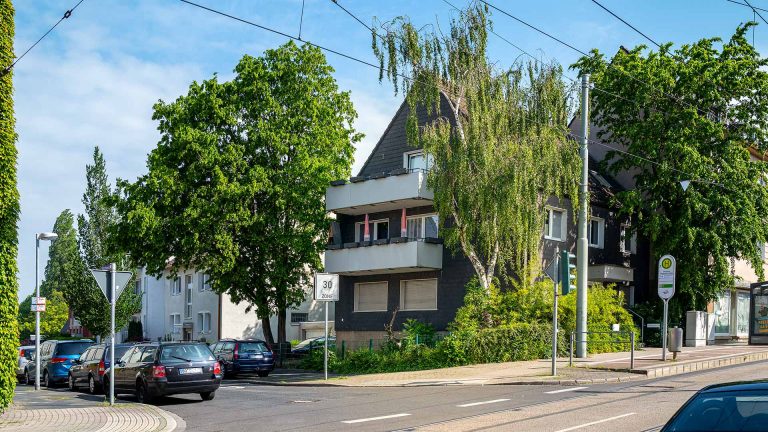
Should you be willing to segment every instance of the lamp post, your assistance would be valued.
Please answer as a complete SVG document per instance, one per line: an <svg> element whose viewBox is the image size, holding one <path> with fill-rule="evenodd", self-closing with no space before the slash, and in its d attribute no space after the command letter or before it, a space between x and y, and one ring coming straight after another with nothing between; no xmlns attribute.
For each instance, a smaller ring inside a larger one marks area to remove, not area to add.
<svg viewBox="0 0 768 432"><path fill-rule="evenodd" d="M40 390L40 312L38 309L36 312L35 337L35 390ZM58 234L51 232L44 232L36 234L35 286L36 304L39 297L40 297L38 272L39 266L39 246L40 240L52 241L58 238Z"/></svg>

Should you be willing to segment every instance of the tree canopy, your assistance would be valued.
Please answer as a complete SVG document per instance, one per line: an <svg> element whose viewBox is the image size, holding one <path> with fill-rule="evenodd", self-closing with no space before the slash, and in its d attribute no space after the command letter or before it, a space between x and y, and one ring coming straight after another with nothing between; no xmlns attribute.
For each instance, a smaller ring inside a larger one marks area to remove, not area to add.
<svg viewBox="0 0 768 432"><path fill-rule="evenodd" d="M605 163L613 173L629 172L634 174L635 189L619 193L617 197L625 212L633 217L633 228L651 240L655 259L668 252L677 258L679 295L675 299L683 310L700 309L724 290L733 287L732 259L745 259L763 279L763 259L758 247L768 239L768 191L764 185L768 169L763 160L768 141L768 64L748 42L745 34L754 23L739 27L728 41L710 37L675 49L668 42L657 52L649 51L642 45L630 50L619 50L607 64L603 54L595 50L572 67L593 75L592 79L601 92L592 92L593 106L592 121L598 128L598 138L628 152L609 151ZM685 191L679 182L692 181Z"/></svg>
<svg viewBox="0 0 768 432"><path fill-rule="evenodd" d="M162 274L170 262L173 273L183 269L197 269L208 273L213 290L229 294L235 302L248 302L262 320L266 339L273 339L268 317L279 314L278 340L285 341L285 310L302 302L312 273L322 268L321 258L329 223L323 201L328 182L349 175L355 143L363 137L351 126L357 116L347 91L339 91L323 53L315 47L291 43L266 51L262 57L244 56L236 67L234 80L221 83L216 77L191 85L187 94L170 103L157 102L153 118L159 121L160 141L148 158L148 172L133 183L120 180L117 206L122 219L115 232L115 241L152 274Z"/></svg>
<svg viewBox="0 0 768 432"><path fill-rule="evenodd" d="M478 2L470 6L453 19L447 32L420 30L404 16L373 30L373 49L380 61L382 78L386 77L395 84L395 91L403 91L411 109L407 127L409 143L424 149L434 162L427 181L434 191L434 204L442 223L441 232L447 245L461 250L470 260L482 286L487 289L499 268L509 267L520 282L529 283L535 265L539 263L541 235L545 221L544 207L549 196L576 196L579 160L576 143L567 138L567 123L572 113L571 91L562 81L562 68L557 64L517 63L505 70L488 60L486 49L488 32L491 27L487 8ZM416 111L420 106L437 115L435 120L419 126ZM451 112L440 112L440 97L447 99Z"/></svg>

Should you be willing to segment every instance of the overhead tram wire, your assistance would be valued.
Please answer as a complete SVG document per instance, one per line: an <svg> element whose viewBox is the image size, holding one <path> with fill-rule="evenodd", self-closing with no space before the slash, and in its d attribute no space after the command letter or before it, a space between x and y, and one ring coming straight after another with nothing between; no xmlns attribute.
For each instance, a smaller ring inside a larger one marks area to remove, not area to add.
<svg viewBox="0 0 768 432"><path fill-rule="evenodd" d="M756 8L751 5L748 0L744 0L745 2L753 11L764 23L768 24L768 21L758 12Z"/></svg>
<svg viewBox="0 0 768 432"><path fill-rule="evenodd" d="M281 31L249 21L239 17L216 10L193 2L189 0L178 0L181 2L191 5L218 15L223 16L248 25L297 41L308 44L322 50L379 70L380 67L369 62L338 51L306 40L300 40L296 37ZM606 147L616 151L648 162L659 166L663 166L663 164L644 157L629 152L598 141L591 140L587 139L588 142ZM686 176L686 179L695 182L716 185L726 188L725 186L709 181L695 178L689 174L681 170L669 167L666 167L673 171L678 172ZM409 81L415 81L414 79L405 75L399 74L397 75ZM582 138L571 131L570 135L576 138Z"/></svg>
<svg viewBox="0 0 768 432"><path fill-rule="evenodd" d="M606 7L596 0L592 0L593 4L594 3L614 17L629 27L659 48L661 48L661 45L644 33L628 22Z"/></svg>
<svg viewBox="0 0 768 432"><path fill-rule="evenodd" d="M59 20L50 28L20 56L15 59L12 63L3 69L0 73L0 78L6 74L24 57L34 48L57 27L60 23L66 19L68 19L77 8L85 0L81 0L71 8L67 10Z"/></svg>
<svg viewBox="0 0 768 432"><path fill-rule="evenodd" d="M725 0L728 1L728 2L747 7L753 9L753 11L760 10L758 11L768 12L768 9L761 8L759 7L755 7L748 4L742 3L738 1L732 0Z"/></svg>

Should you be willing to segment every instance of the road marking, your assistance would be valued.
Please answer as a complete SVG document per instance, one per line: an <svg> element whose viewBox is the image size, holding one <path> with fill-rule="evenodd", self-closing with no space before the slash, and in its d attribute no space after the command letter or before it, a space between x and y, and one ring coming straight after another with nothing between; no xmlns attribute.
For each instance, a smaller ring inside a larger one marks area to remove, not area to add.
<svg viewBox="0 0 768 432"><path fill-rule="evenodd" d="M220 388L224 388L239 389L243 389L247 388L244 386L229 385L225 386L220 386Z"/></svg>
<svg viewBox="0 0 768 432"><path fill-rule="evenodd" d="M461 408L467 407L471 407L481 405L503 402L511 400L509 399L501 398L503 399L498 399L487 401L477 402L458 405L456 406L459 407L463 407Z"/></svg>
<svg viewBox="0 0 768 432"><path fill-rule="evenodd" d="M592 422L579 425L556 431L557 432L566 432L586 427L618 419L630 416L637 414L633 412L634 413L628 413L621 415L608 418Z"/></svg>
<svg viewBox="0 0 768 432"><path fill-rule="evenodd" d="M375 417L342 421L342 423L349 424L361 423L365 422L381 420L396 418L409 416L412 414L406 413L401 413L397 414Z"/></svg>
<svg viewBox="0 0 768 432"><path fill-rule="evenodd" d="M567 392L576 391L586 389L589 387L572 387L570 388L569 388L557 390L545 392L545 394L555 394Z"/></svg>

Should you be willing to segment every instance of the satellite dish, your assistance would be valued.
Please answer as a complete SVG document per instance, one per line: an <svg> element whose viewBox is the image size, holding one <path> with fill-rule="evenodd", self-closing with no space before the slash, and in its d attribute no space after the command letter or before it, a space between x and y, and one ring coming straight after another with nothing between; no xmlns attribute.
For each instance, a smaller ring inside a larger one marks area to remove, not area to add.
<svg viewBox="0 0 768 432"><path fill-rule="evenodd" d="M686 191L690 184L690 181L688 180L683 180L685 181L680 181L680 183L684 191Z"/></svg>

